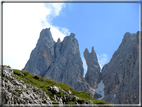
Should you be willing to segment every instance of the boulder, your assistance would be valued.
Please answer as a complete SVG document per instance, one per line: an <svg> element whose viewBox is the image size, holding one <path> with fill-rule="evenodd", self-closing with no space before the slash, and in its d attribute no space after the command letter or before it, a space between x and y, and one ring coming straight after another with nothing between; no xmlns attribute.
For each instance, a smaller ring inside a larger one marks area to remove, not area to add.
<svg viewBox="0 0 142 107"><path fill-rule="evenodd" d="M56 94L59 93L59 88L56 86L52 87L51 85L50 88L51 92Z"/></svg>

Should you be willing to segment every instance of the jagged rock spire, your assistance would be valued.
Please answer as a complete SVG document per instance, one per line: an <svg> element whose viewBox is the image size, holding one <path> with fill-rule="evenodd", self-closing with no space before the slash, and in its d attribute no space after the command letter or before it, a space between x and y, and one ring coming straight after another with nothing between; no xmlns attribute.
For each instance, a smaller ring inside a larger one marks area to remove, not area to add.
<svg viewBox="0 0 142 107"><path fill-rule="evenodd" d="M135 33L137 34L132 34L127 32L124 36L122 42L119 47L114 53L109 63L105 65L104 66L102 69L102 76L105 87L104 90L105 96L102 100L108 101L109 103L116 104L138 104L139 102L139 48L138 50L139 44L139 32Z"/></svg>
<svg viewBox="0 0 142 107"><path fill-rule="evenodd" d="M84 52L84 57L86 61L88 69L87 68L87 72L85 76L85 80L88 82L91 87L96 88L98 83L100 82L101 77L100 68L96 54L94 50L94 48L93 46L90 54L87 48L86 48Z"/></svg>
<svg viewBox="0 0 142 107"><path fill-rule="evenodd" d="M46 28L41 31L39 40L35 48L32 52L28 61L23 70L25 70L29 71L33 74L39 75L43 77L52 79L58 82L62 82L67 84L69 85L78 91L85 91L90 93L93 95L90 87L83 77L84 72L83 68L83 64L80 56L79 47L77 39L75 38L75 34L71 33L70 36L66 36L62 42L61 42L59 38L57 42L56 42L53 40L52 35L49 28Z"/></svg>

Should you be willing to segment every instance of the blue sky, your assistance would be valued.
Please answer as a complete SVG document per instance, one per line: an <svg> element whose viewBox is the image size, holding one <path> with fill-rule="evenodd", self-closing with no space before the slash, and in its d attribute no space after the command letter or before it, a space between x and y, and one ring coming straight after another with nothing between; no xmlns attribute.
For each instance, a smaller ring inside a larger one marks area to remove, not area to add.
<svg viewBox="0 0 142 107"><path fill-rule="evenodd" d="M64 37L70 33L75 33L77 39L79 43L79 47L82 60L84 64L84 71L86 72L87 68L83 57L83 53L86 47L91 52L92 45L98 57L100 65L103 66L104 64L109 62L113 54L119 46L123 38L123 36L126 32L135 33L139 30L139 3L66 3L48 4L37 3L35 4L4 4L4 12L3 10L4 18L3 26L4 40L3 38L4 46L4 64L10 65L14 68L20 69L24 68L25 65L33 48L34 48L38 40L41 29L48 27L51 27L51 32L55 41L60 37L62 41ZM18 54L13 52L13 50L19 50ZM11 42L11 45L6 45ZM9 7L15 7L13 8L7 8ZM10 33L6 32L9 31ZM9 38L9 40L6 39ZM23 56L23 58L20 57Z"/></svg>
<svg viewBox="0 0 142 107"><path fill-rule="evenodd" d="M113 54L119 46L122 40L123 36L126 32L135 33L139 30L139 4L137 3L73 3L71 4L67 4L70 5L65 7L62 11L61 15L53 19L52 22L53 25L67 28L71 32L75 33L77 39L79 43L79 47L81 54L82 60L83 58L83 53L86 47L87 48L88 48L91 53L91 48L93 45L96 52L96 53L100 59L100 63L102 63L102 65L110 60Z"/></svg>

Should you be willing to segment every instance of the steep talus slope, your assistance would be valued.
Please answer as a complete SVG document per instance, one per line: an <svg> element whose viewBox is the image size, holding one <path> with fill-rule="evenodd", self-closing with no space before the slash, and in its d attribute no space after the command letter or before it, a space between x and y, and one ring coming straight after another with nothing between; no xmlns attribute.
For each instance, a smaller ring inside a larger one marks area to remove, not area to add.
<svg viewBox="0 0 142 107"><path fill-rule="evenodd" d="M139 40L138 38L139 32L138 32L135 34L126 33L123 38L122 42L117 50L113 55L112 58L109 63L104 66L102 70L102 76L105 87L104 89L105 95L106 96L102 99L112 104L138 104L139 102Z"/></svg>
<svg viewBox="0 0 142 107"><path fill-rule="evenodd" d="M55 106L54 103L57 106L66 106L66 104L74 104L74 106L89 106L93 107L93 103L95 107L97 106L96 104L109 104L108 106L112 107L111 106L110 104L104 101L93 99L90 93L83 92L78 92L68 85L63 83L59 83L47 78L43 78L37 75L33 75L31 74L27 71L23 71L15 69L11 69L9 66L3 65L5 66L0 67L0 72L3 71L3 75L2 77L3 83L2 85L3 93L1 97L2 99L2 107L12 107L10 106L16 107L14 106L21 107L32 107L51 106L51 107Z"/></svg>
<svg viewBox="0 0 142 107"><path fill-rule="evenodd" d="M41 31L39 40L35 48L32 52L28 61L23 70L25 70L29 71L33 74L40 75L40 76L52 79L58 82L62 82L67 84L69 85L78 91L85 91L91 93L93 96L94 94L89 85L85 80L83 77L84 70L83 68L83 64L81 60L78 43L77 39L75 38L75 34L71 33L70 36L66 36L62 42L61 42L59 38L57 42L56 43L53 39L50 31L50 27L49 29L46 28Z"/></svg>
<svg viewBox="0 0 142 107"><path fill-rule="evenodd" d="M97 56L94 50L94 48L93 46L90 54L88 50L89 49L85 49L84 54L85 59L88 67L87 72L85 76L85 80L89 83L89 85L95 89L100 81L101 77L100 68L100 66L98 62Z"/></svg>

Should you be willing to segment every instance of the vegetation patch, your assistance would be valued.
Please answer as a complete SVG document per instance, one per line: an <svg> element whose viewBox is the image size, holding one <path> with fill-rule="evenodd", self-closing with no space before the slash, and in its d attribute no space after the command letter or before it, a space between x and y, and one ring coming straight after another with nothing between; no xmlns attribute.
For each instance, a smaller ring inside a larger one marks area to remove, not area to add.
<svg viewBox="0 0 142 107"><path fill-rule="evenodd" d="M26 76L30 74L30 72L26 71L20 71Z"/></svg>
<svg viewBox="0 0 142 107"><path fill-rule="evenodd" d="M14 74L21 76L23 76L23 74L20 70L14 69L13 70Z"/></svg>
<svg viewBox="0 0 142 107"><path fill-rule="evenodd" d="M59 102L53 102L53 104L59 104Z"/></svg>
<svg viewBox="0 0 142 107"><path fill-rule="evenodd" d="M109 103L104 101L92 98L91 94L84 91L80 91L80 92L77 91L73 88L66 84L59 82L55 82L54 80L47 78L43 78L37 75L32 75L30 72L26 71L22 71L14 69L13 70L15 75L16 75L15 77L22 80L27 84L31 84L31 86L35 86L40 89L42 89L45 93L49 95L49 96L51 100L53 96L54 96L49 87L51 86L55 86L60 87L59 89L59 93L54 95L57 95L55 96L61 97L63 95L67 95L62 93L64 92L60 89L62 89L67 92L69 90L73 93L69 96L73 97L76 96L80 98L78 100L89 100L93 102L93 104L109 104ZM75 104L75 103L77 100L75 99L74 99L71 101L67 101L67 100L63 98L63 101L67 103L65 104ZM55 104L60 104L57 102L52 102Z"/></svg>

